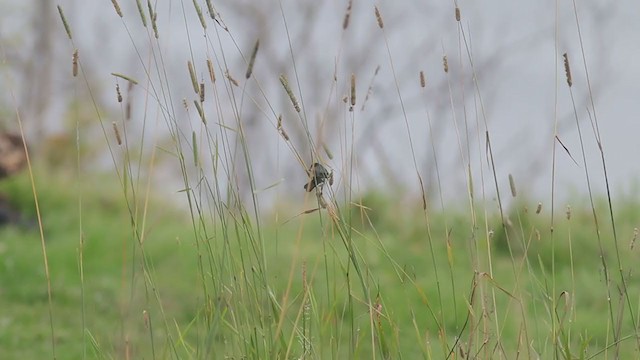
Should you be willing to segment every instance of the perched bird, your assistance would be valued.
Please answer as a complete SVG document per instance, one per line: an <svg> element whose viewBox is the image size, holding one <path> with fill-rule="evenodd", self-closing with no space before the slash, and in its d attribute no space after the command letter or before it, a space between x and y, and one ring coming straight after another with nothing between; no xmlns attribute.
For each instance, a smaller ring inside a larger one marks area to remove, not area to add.
<svg viewBox="0 0 640 360"><path fill-rule="evenodd" d="M329 171L321 164L316 162L311 166L307 172L310 178L309 182L304 185L304 189L308 192L312 191L315 187L320 187L328 181L330 185L333 183L333 173Z"/></svg>

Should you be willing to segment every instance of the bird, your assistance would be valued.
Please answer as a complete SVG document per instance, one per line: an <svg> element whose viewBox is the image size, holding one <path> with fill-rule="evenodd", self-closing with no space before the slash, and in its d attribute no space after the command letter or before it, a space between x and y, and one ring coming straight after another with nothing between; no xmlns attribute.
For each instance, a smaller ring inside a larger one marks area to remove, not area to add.
<svg viewBox="0 0 640 360"><path fill-rule="evenodd" d="M310 178L308 183L304 184L304 188L307 192L311 192L314 188L319 187L319 188L323 185L328 181L331 185L333 182L333 176L332 172L328 171L321 163L315 162L307 171Z"/></svg>

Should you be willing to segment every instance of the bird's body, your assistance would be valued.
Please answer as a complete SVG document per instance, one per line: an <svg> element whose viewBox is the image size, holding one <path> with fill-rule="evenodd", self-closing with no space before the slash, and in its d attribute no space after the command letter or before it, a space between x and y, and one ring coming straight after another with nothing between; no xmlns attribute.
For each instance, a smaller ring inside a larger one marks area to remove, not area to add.
<svg viewBox="0 0 640 360"><path fill-rule="evenodd" d="M309 178L310 176L309 182L304 185L304 188L308 193L317 187L320 187L328 181L331 185L333 181L332 173L329 171L321 164L316 162L309 168L308 172Z"/></svg>

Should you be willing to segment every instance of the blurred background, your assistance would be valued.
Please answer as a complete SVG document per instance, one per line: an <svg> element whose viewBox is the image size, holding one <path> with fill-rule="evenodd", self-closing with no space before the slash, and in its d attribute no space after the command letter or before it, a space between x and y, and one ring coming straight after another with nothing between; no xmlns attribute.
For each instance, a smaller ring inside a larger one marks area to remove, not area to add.
<svg viewBox="0 0 640 360"><path fill-rule="evenodd" d="M382 1L376 3L384 19L384 37L376 22L373 3L353 1L348 26L343 28L348 1L214 1L217 23L203 32L192 1L161 1L154 4L160 35L156 41L149 22L145 28L134 1L121 1L123 17L119 18L110 1L29 1L0 3L0 42L2 53L0 92L1 127L16 132L16 108L20 113L31 148L54 164L75 164L76 130L81 127L84 166L108 169L114 165L106 143L116 143L110 129L111 122L123 122L129 139L152 139L129 144L148 156L154 148L167 150L178 136L189 142L201 121L192 101L198 97L192 87L186 62L192 61L198 81L206 82L208 90L203 107L209 122L219 124L209 136L221 141L240 120L246 136L257 189L270 188L260 193L264 205L301 196L306 173L276 129L278 116L305 164L317 156L334 169L339 182L357 192L376 189L416 195L419 185L407 135L409 129L416 163L428 194L438 191L436 161L445 199L465 200L468 167L475 176L491 168L486 159L485 129L489 131L500 191L508 192L508 174L512 174L521 192L542 203L550 200L554 134L566 148L566 152L556 141L556 178L560 199L572 193L583 194L587 191L575 117L581 123L585 141L586 165L599 172L602 167L593 129L597 118L615 198L636 188L640 162L632 160L639 151L638 124L640 25L635 19L640 10L638 1L579 1L581 45L572 2L556 2L460 1L462 33L454 16L454 2ZM171 194L185 186L170 155L157 162L155 182ZM303 108L298 118L278 78L286 75ZM565 80L562 54L567 52L572 68L575 112ZM248 60L257 39L261 42L251 79L244 78ZM62 5L73 33L73 44L68 40L55 6ZM357 103L350 112L348 100L352 73L356 77ZM81 76L71 76L73 47L79 50ZM235 172L240 192L250 192L241 166ZM206 60L211 58L218 79L212 90ZM132 88L111 73L123 74L140 82ZM604 193L603 176L594 176L593 191ZM356 176L347 184L346 170L354 168ZM427 86L421 89L419 72L424 71ZM120 87L125 101L117 102L116 86ZM591 108L590 85L596 110ZM204 1L201 10L210 17ZM239 84L233 86L226 73ZM448 72L442 66L446 55ZM173 119L179 127L171 129Z"/></svg>

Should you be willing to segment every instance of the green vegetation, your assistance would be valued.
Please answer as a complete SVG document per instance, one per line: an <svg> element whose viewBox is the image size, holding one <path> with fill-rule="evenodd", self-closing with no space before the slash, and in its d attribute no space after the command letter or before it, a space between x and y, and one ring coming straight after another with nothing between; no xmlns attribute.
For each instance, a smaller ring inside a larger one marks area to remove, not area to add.
<svg viewBox="0 0 640 360"><path fill-rule="evenodd" d="M615 270L610 267L612 302L607 303L607 292L592 216L586 208L572 209L571 219L558 215L552 240L547 212L535 213L535 203L513 205L506 237L498 216L488 219L490 250L485 235L470 223L464 210L428 214L428 230L418 202L401 205L379 195L362 198L362 206L351 206L351 230L346 245L326 210L296 217L284 224L277 224L266 215L259 229L242 211L225 214L225 223L198 225L197 236L184 212L157 198L150 201L142 246L126 225L131 217L121 191L109 185L81 189L84 246L80 251L78 191L68 185L71 179L61 175L50 175L47 184L37 183L51 277L53 326L57 355L66 358L188 358L370 358L375 357L442 358L451 349L458 355L469 352L484 358L523 356L549 358L610 358L614 351L609 309L613 307L620 333L620 353L624 359L635 356L637 346L630 319L618 318L622 300ZM1 229L2 285L0 332L0 346L8 358L47 358L51 351L47 287L37 231L10 227ZM619 249L623 264L632 264L638 250L628 251L634 232L632 220L640 210L640 205L630 201L620 206L618 230L625 240ZM34 215L27 177L3 181L1 190L12 194L17 206ZM604 237L605 262L614 264L616 252L610 238ZM640 294L636 279L626 278L634 309ZM116 180L105 176L90 183L107 184ZM477 224L483 224L482 212L477 211ZM492 269L492 276L475 269ZM83 272L79 267L82 251ZM352 262L358 263L360 276Z"/></svg>

